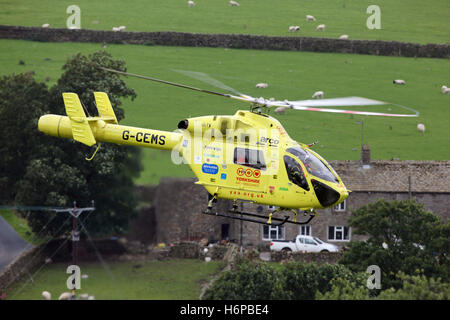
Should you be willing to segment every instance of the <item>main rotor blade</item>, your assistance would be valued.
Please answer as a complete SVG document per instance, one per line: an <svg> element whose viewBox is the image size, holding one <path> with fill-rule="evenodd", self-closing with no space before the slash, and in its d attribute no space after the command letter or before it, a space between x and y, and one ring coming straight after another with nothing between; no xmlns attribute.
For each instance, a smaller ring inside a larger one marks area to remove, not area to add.
<svg viewBox="0 0 450 320"><path fill-rule="evenodd" d="M348 110L336 109L320 108L304 107L298 106L294 106L291 108L296 110L313 111L325 112L334 113L339 113L354 114L358 115L379 116L400 117L416 117L419 115L417 114L398 114L382 113L374 112L358 111Z"/></svg>
<svg viewBox="0 0 450 320"><path fill-rule="evenodd" d="M239 96L243 94L242 93L216 79L211 77L210 75L200 72L184 70L176 69L171 69L174 71L182 74L192 78L203 82L221 89L223 89L233 93Z"/></svg>
<svg viewBox="0 0 450 320"><path fill-rule="evenodd" d="M414 115L408 114L393 114L373 112L359 111L346 110L322 108L314 108L321 106L352 106L375 105L389 104L385 102L359 97L352 97L325 99L290 101L286 100L282 101L273 101L262 98L256 98L243 94L237 96L229 94L220 93L213 91L194 87L154 78L141 75L135 74L98 66L100 69L128 76L131 76L174 86L192 90L224 97L265 107L284 107L297 110L314 111L334 113L341 113L365 115L387 116L400 117L417 117L419 112L408 107L404 107L416 113Z"/></svg>
<svg viewBox="0 0 450 320"><path fill-rule="evenodd" d="M315 99L295 101L288 101L288 103L294 106L306 106L310 107L329 106L358 106L373 105L377 105L388 104L385 102L371 99L360 97L341 97L343 98L319 99Z"/></svg>
<svg viewBox="0 0 450 320"><path fill-rule="evenodd" d="M126 72L121 71L112 69L99 66L98 68L102 69L103 70L120 74L128 76L131 76L148 80L161 83L192 90L210 94L212 94L225 97L232 98L233 96L208 90L185 85L172 82L145 76Z"/></svg>

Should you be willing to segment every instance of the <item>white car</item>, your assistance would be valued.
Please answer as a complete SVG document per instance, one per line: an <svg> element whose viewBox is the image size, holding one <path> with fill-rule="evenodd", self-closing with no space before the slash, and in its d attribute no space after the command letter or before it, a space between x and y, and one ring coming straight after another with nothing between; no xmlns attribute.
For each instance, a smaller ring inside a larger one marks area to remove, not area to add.
<svg viewBox="0 0 450 320"><path fill-rule="evenodd" d="M286 240L272 240L270 244L270 249L274 251L281 251L304 252L339 252L339 247L333 244L330 244L323 241L316 237L299 235L292 241Z"/></svg>

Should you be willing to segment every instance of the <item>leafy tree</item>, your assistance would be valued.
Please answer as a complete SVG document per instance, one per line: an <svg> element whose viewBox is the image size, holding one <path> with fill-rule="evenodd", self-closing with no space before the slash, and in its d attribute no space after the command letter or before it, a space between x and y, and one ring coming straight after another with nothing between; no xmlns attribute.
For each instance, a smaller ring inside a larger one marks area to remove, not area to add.
<svg viewBox="0 0 450 320"><path fill-rule="evenodd" d="M226 272L205 292L204 299L241 299L245 300L262 299L307 300L311 300L315 299L317 293L325 293L331 289L331 283L332 279L339 278L344 279L352 283L365 283L367 275L352 272L347 268L341 265L332 265L326 264L318 265L314 263L309 264L293 261L279 267L264 263L255 263L244 260L237 264L236 269Z"/></svg>
<svg viewBox="0 0 450 320"><path fill-rule="evenodd" d="M372 296L369 289L359 283L353 282L343 278L336 278L331 281L331 289L324 293L317 292L316 299L321 300L402 300L448 300L450 297L450 284L444 282L439 278L427 278L424 274L407 275L400 271L396 276L401 282L399 289L390 288L381 291L377 297Z"/></svg>
<svg viewBox="0 0 450 320"><path fill-rule="evenodd" d="M117 107L121 104L120 99L129 97L133 99L137 95L117 75L98 69L98 65L125 71L125 62L112 59L111 55L103 51L86 56L78 54L68 60L63 68L64 72L53 88L47 89L43 84L37 84L31 75L21 75L4 78L0 85L0 93L6 100L0 110L0 124L6 123L6 127L0 127L2 134L8 135L9 140L4 149L5 157L21 158L19 165L10 160L5 169L5 173L19 166L14 177L2 174L0 178L12 189L6 200L22 205L29 205L71 207L76 200L78 206L90 205L92 200L96 200L96 211L89 216L88 229L96 233L122 232L127 226L128 222L135 214L136 201L133 190L133 178L139 175L141 168L139 149L108 144L103 144L93 161L86 161L85 157L93 153L93 149L74 141L46 136L37 130L37 119L45 113L65 114L62 92L76 92L86 106L89 114L96 115L93 94L94 90L108 93L119 121L124 118L123 110ZM44 212L25 213L33 231L39 231L49 221L54 213ZM67 217L60 216L54 218L46 230L55 235ZM12 130L15 134L7 132L5 128ZM27 155L22 158L14 155Z"/></svg>
<svg viewBox="0 0 450 320"><path fill-rule="evenodd" d="M381 300L450 300L450 284L448 283L442 282L441 278L433 279L435 278L427 278L424 274L412 275L407 275L402 272L398 272L397 278L401 279L403 283L402 287L400 289L396 290L392 288L382 291L378 297Z"/></svg>
<svg viewBox="0 0 450 320"><path fill-rule="evenodd" d="M22 74L5 76L0 79L0 180L0 201L3 203L9 203L13 200L18 189L18 183L25 173L27 164L30 160L39 150L38 144L41 140L36 132L36 125L39 117L44 113L49 112L48 105L49 98L48 87L43 83L37 83L34 79L32 72Z"/></svg>
<svg viewBox="0 0 450 320"><path fill-rule="evenodd" d="M224 272L205 293L203 297L204 300L266 300L285 299L286 297L282 290L282 278L279 272L272 267L264 263L256 263L249 261L242 261L237 264L234 270Z"/></svg>
<svg viewBox="0 0 450 320"><path fill-rule="evenodd" d="M381 279L383 288L390 287L400 288L402 281L395 276L399 270L411 275L418 269L423 269L426 276L431 277L441 277L447 280L449 276L449 263L447 256L449 246L448 241L449 227L448 223L444 225L440 217L424 210L423 205L413 200L393 201L378 200L377 202L364 206L353 212L349 220L355 234L361 234L370 236L366 243L355 241L350 244L350 250L346 251L340 262L354 271L365 271L369 265L378 265L383 273Z"/></svg>
<svg viewBox="0 0 450 320"><path fill-rule="evenodd" d="M352 281L348 279L339 277L331 280L330 283L330 288L327 292L322 292L318 291L316 294L316 300L367 300L371 299L369 289L365 286L360 283Z"/></svg>

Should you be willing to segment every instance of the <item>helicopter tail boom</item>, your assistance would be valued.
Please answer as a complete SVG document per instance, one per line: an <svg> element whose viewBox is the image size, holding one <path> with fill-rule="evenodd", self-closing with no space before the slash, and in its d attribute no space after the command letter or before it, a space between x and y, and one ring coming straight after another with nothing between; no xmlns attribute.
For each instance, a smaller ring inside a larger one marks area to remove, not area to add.
<svg viewBox="0 0 450 320"><path fill-rule="evenodd" d="M63 97L66 109L67 116L49 114L41 116L38 123L38 130L44 133L56 137L73 139L88 146L92 146L101 142L108 142L122 145L122 144L168 150L171 150L177 146L183 137L180 133L119 125L116 118L106 93L96 93L95 96L99 113L99 117L86 117L80 101L75 93L63 93Z"/></svg>

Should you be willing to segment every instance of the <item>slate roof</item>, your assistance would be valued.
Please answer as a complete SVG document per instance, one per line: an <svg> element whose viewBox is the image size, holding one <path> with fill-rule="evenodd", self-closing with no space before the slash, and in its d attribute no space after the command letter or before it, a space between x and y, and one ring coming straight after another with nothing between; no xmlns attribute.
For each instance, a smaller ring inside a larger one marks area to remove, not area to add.
<svg viewBox="0 0 450 320"><path fill-rule="evenodd" d="M370 168L364 168L360 161L330 161L330 164L339 175L348 189L355 191L390 192L408 192L408 177L411 176L411 191L425 193L450 193L450 161L390 161L372 160L370 164Z"/></svg>

